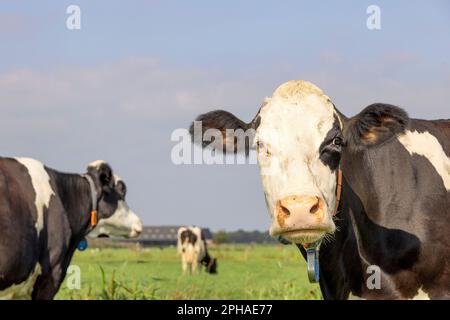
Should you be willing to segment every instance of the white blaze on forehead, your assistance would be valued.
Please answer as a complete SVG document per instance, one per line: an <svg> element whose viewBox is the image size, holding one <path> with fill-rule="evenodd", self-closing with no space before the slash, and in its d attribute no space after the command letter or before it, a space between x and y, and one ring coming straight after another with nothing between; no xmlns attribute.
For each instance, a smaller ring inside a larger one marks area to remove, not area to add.
<svg viewBox="0 0 450 320"><path fill-rule="evenodd" d="M51 196L55 194L50 184L50 178L42 163L34 159L28 158L14 158L19 162L26 167L31 178L32 185L35 192L35 205L37 213L37 220L35 225L38 235L43 228L44 222L44 207L48 208Z"/></svg>
<svg viewBox="0 0 450 320"><path fill-rule="evenodd" d="M437 139L437 138L428 132L420 133L416 131L408 131L398 137L399 142L402 144L411 155L416 154L425 157L433 166L442 179L442 180L447 191L450 191L450 160L447 156L442 146Z"/></svg>
<svg viewBox="0 0 450 320"><path fill-rule="evenodd" d="M323 197L328 206L329 210L334 207L335 199L334 193L336 182L335 174L319 158L319 150L328 133L333 127L335 120L335 109L329 98L316 86L306 81L289 81L278 88L271 98L265 99L266 103L260 110L260 124L257 130L256 139L261 145L258 156L266 199L269 210L272 214L277 200L287 195L307 195Z"/></svg>
<svg viewBox="0 0 450 320"><path fill-rule="evenodd" d="M322 90L314 84L307 81L299 80L292 80L287 82L286 82L281 85L277 88L273 94L272 98L279 98L289 100L300 101L302 97L305 97L309 95L314 94L320 96L325 96Z"/></svg>

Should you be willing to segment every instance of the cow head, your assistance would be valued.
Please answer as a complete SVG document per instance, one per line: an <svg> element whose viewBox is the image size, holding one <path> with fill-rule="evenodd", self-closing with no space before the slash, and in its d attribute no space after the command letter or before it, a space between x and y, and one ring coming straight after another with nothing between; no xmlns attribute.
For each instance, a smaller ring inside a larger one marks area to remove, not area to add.
<svg viewBox="0 0 450 320"><path fill-rule="evenodd" d="M314 84L304 81L290 81L281 85L270 98L266 98L254 120L247 124L226 111L213 111L200 116L196 119L203 122L203 130L214 128L224 132L228 129L254 130L252 145L256 150L266 202L272 221L269 233L275 237L282 237L293 242L306 245L316 241L328 234L332 234L336 229L333 219L337 198L336 193L337 175L343 150L348 147L353 150L379 145L403 130L408 119L403 110L389 105L371 105L354 118L348 119L339 113L329 98Z"/></svg>
<svg viewBox="0 0 450 320"><path fill-rule="evenodd" d="M210 256L210 259L208 263L206 265L206 271L211 274L217 274L217 266L218 268L217 258L211 258Z"/></svg>
<svg viewBox="0 0 450 320"><path fill-rule="evenodd" d="M200 241L199 237L195 234L191 228L185 227L180 227L178 231L178 243L177 245L179 254L180 253L184 253L190 245L192 247L196 245L198 239Z"/></svg>
<svg viewBox="0 0 450 320"><path fill-rule="evenodd" d="M125 182L118 176L114 174L109 164L103 161L95 161L88 165L88 174L92 177L97 188L97 194L99 195L98 208L98 214L99 222L95 228L89 235L90 237L105 236L118 236L131 238L136 237L142 232L142 223L140 219L129 207L125 199L127 193Z"/></svg>

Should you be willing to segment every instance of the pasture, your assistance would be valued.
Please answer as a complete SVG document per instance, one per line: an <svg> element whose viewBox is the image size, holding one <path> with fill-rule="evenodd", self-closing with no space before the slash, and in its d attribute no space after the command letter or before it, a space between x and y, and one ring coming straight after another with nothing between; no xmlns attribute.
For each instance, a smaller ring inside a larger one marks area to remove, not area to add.
<svg viewBox="0 0 450 320"><path fill-rule="evenodd" d="M306 272L306 264L295 246L269 245L221 245L210 249L211 255L219 259L219 273L213 276L203 272L196 275L182 275L180 261L174 247L163 248L125 249L90 249L75 254L72 264L81 267L81 289L68 289L66 279L55 299L321 299L319 287L308 283Z"/></svg>

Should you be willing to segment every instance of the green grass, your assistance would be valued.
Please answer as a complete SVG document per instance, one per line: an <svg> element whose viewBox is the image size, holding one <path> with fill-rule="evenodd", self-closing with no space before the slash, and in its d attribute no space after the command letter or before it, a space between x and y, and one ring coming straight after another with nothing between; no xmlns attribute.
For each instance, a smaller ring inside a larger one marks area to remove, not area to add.
<svg viewBox="0 0 450 320"><path fill-rule="evenodd" d="M83 252L77 252L71 263L81 268L81 288L69 290L65 281L56 298L61 299L317 299L321 298L319 287L308 283L305 262L298 251L294 246L258 245L223 245L209 250L212 255L218 258L218 275L211 275L201 272L196 275L182 275L180 259L177 255L175 248L152 248L139 250L121 249L89 249Z"/></svg>

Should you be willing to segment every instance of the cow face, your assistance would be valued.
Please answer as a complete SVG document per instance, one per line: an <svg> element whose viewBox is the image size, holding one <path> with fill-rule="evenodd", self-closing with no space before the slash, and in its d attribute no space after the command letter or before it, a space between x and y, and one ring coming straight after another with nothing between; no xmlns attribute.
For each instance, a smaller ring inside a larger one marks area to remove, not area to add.
<svg viewBox="0 0 450 320"><path fill-rule="evenodd" d="M179 238L180 238L181 244L183 248L182 250L184 251L185 246L190 245L194 246L196 243L198 238L196 234L189 229L183 229L185 230L181 231Z"/></svg>
<svg viewBox="0 0 450 320"><path fill-rule="evenodd" d="M100 195L98 203L98 209L99 221L97 226L90 234L91 237L100 236L118 236L131 238L136 237L142 232L142 223L140 219L129 207L125 200L126 194L126 186L124 181L118 176L113 173L111 168L105 161L97 161L92 163L88 167L88 171L91 176L95 178L95 182L98 187L97 191Z"/></svg>
<svg viewBox="0 0 450 320"><path fill-rule="evenodd" d="M270 232L272 236L281 236L295 243L309 243L320 239L324 234L334 232L335 226L332 218L336 202L336 174L339 164L343 139L340 120L330 99L318 88L310 83L302 81L292 81L284 84L277 89L271 98L266 99L259 113L259 124L256 129L255 142L266 202L272 221Z"/></svg>
<svg viewBox="0 0 450 320"><path fill-rule="evenodd" d="M336 229L333 218L337 200L336 187L341 155L345 151L349 154L380 146L390 141L394 137L404 132L409 122L408 115L400 108L385 104L373 104L367 107L357 115L349 119L339 113L330 100L317 86L305 81L289 81L280 86L270 98L266 98L260 110L252 122L246 123L225 111L219 110L200 115L196 120L202 122L202 136L207 129L217 129L222 132L224 144L223 150L234 150L225 145L231 140L226 138L226 129L239 130L253 130L252 143L256 148L266 203L272 220L270 232L273 237L281 237L295 243L306 245L318 240ZM194 141L202 141L196 135L194 123L190 128Z"/></svg>

